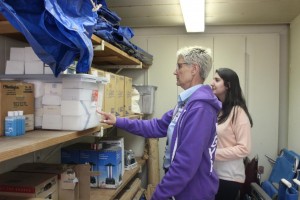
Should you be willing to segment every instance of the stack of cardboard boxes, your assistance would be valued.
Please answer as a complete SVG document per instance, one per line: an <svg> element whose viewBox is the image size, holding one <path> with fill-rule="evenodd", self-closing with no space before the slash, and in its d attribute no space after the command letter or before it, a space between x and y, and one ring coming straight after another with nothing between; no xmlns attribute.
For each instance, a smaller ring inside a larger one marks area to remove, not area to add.
<svg viewBox="0 0 300 200"><path fill-rule="evenodd" d="M93 68L91 68L90 74L99 75L97 76L103 77L103 76L107 78L108 82L108 83L104 85L104 97L102 106L102 110L106 112L112 113L118 116L122 117L127 116L132 114L131 108L132 88L132 78L115 74L101 70Z"/></svg>

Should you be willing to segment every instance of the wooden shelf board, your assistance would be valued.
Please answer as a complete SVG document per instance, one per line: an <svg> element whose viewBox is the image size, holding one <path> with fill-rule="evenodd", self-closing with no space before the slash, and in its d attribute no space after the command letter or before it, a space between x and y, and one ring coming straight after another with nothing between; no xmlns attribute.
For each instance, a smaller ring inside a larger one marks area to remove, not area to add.
<svg viewBox="0 0 300 200"><path fill-rule="evenodd" d="M68 141L84 136L89 135L95 132L100 130L100 126L96 127L81 131L64 131L42 130L36 130L28 132L27 131L25 135L17 137L0 137L0 162L4 161L20 156L55 145Z"/></svg>
<svg viewBox="0 0 300 200"><path fill-rule="evenodd" d="M50 130L37 130L26 132L25 135L17 137L0 137L0 162L1 162L33 152L39 150L52 146L66 142L71 140L85 136L92 135L92 134L101 130L101 126L104 129L111 128L113 125L102 124L102 122L99 126L81 131L72 131ZM136 118L141 118L142 115L137 114L131 115L126 117L132 119Z"/></svg>
<svg viewBox="0 0 300 200"><path fill-rule="evenodd" d="M94 57L93 64L100 65L140 65L144 66L148 68L147 66L142 64L142 62L135 58L129 55L123 51L109 43L103 40L97 36L93 34L91 39L94 46L95 45L100 45L104 42L104 50L100 50L94 51ZM2 35L16 39L22 41L26 41L25 37L17 30L7 21L0 21L0 35ZM112 57L115 59L110 60L108 59Z"/></svg>
<svg viewBox="0 0 300 200"><path fill-rule="evenodd" d="M141 168L145 163L146 161L142 159L138 159L138 165L136 168L126 171L125 172L122 181L122 183L118 188L114 189L107 189L93 188L91 189L90 200L114 200L118 193L122 191L122 190L133 178L140 170L140 166Z"/></svg>

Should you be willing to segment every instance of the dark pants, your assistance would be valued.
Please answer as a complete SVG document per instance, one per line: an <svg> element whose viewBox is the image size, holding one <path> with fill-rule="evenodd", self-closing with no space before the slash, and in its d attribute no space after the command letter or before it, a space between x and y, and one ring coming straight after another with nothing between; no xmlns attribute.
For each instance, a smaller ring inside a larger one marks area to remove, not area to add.
<svg viewBox="0 0 300 200"><path fill-rule="evenodd" d="M236 200L240 190L243 184L241 183L231 181L221 180L220 178L219 182L219 186L218 193L216 195L215 200Z"/></svg>

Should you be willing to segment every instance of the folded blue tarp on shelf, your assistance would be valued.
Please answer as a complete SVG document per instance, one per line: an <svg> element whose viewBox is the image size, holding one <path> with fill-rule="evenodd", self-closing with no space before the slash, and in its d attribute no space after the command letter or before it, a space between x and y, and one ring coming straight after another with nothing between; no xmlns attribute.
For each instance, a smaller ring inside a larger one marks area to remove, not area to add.
<svg viewBox="0 0 300 200"><path fill-rule="evenodd" d="M32 0L0 0L0 11L11 24L19 31L23 34L37 55L42 61L50 66L55 76L57 76L69 66L73 62L75 58L79 57L76 69L76 73L84 73L89 71L93 57L93 46L90 38L97 20L97 13L92 11L93 6L90 1L84 0L63 0L65 1L55 0L40 1Z"/></svg>
<svg viewBox="0 0 300 200"><path fill-rule="evenodd" d="M94 34L117 47L131 56L135 57L142 62L147 65L151 65L153 60L153 56L137 46L130 42L130 39L134 36L134 32L131 28L119 25L121 18L115 13L106 7L101 7L98 11L98 17L97 22L94 28Z"/></svg>

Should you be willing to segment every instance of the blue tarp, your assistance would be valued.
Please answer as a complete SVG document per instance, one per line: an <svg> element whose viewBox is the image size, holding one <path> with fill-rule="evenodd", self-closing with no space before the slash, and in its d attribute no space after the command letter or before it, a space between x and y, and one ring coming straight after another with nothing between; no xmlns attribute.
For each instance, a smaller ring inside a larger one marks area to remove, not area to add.
<svg viewBox="0 0 300 200"><path fill-rule="evenodd" d="M90 39L97 19L97 13L92 11L92 3L88 0L47 0L43 1L29 0L0 0L0 11L11 24L26 37L27 40L37 55L42 61L50 66L55 76L57 76L63 71L78 57L78 63L76 67L76 73L85 73L89 71L93 56L93 47Z"/></svg>

